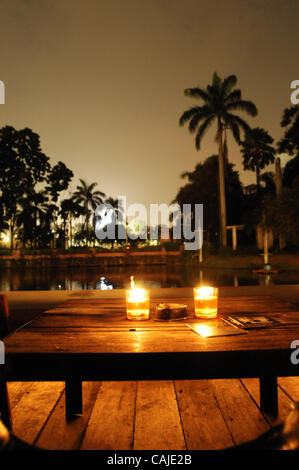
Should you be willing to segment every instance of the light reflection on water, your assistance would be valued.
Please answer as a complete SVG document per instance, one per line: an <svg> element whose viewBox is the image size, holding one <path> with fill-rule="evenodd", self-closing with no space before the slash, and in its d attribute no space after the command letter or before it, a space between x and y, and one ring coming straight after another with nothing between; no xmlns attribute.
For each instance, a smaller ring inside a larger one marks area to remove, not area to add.
<svg viewBox="0 0 299 470"><path fill-rule="evenodd" d="M154 265L141 267L135 266L103 268L95 267L49 268L2 269L0 273L0 291L33 290L64 290L117 289L128 288L130 283L130 276L134 275L136 283L148 288L173 287L192 287L202 282L213 285L222 286L234 286L284 284L299 284L299 272L286 271L275 275L256 275L251 270L211 269L199 269L199 267L173 266Z"/></svg>

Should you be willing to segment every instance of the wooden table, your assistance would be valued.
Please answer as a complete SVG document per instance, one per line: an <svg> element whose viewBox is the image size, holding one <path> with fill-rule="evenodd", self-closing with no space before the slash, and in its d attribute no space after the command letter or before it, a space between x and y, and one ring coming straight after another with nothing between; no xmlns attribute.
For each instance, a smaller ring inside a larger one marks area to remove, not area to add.
<svg viewBox="0 0 299 470"><path fill-rule="evenodd" d="M9 336L5 340L5 365L0 366L2 381L66 381L66 414L68 420L73 414L82 414L82 381L118 380L144 380L242 378L256 377L260 379L260 394L261 406L264 411L277 415L278 411L277 388L277 377L298 375L299 365L293 365L290 358L292 352L291 343L299 338L299 312L292 304L267 296L249 297L220 297L218 318L212 321L212 325L225 325L223 319L229 314L245 313L250 314L264 313L285 322L285 325L274 328L252 330L243 335L204 338L189 329L185 324L200 321L194 317L193 302L192 298L172 298L167 301L188 304L188 319L170 322L159 322L152 318L155 305L167 299L151 299L151 318L146 321L130 321L126 319L125 299L79 299L69 300L55 308L47 311Z"/></svg>

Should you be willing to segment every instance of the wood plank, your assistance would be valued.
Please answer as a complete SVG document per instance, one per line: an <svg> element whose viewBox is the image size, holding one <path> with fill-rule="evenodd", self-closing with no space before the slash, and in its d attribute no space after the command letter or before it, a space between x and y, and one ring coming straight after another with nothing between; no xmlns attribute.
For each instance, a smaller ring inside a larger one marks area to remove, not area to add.
<svg viewBox="0 0 299 470"><path fill-rule="evenodd" d="M242 385L239 380L228 380L211 380L210 383L213 388L214 394L233 439L234 443L238 445L239 444L250 441L257 438L265 432L269 430L270 427L266 420L247 392Z"/></svg>
<svg viewBox="0 0 299 470"><path fill-rule="evenodd" d="M103 382L98 393L96 402L92 411L81 446L81 450L132 450L133 438L136 394L137 382Z"/></svg>
<svg viewBox="0 0 299 470"><path fill-rule="evenodd" d="M172 329L185 329L185 320L184 322L180 320L171 322L155 321L150 319L146 321L130 321L125 318L114 319L111 322L99 315L89 315L77 315L70 318L66 315L53 315L45 317L40 317L32 322L26 329L45 328L100 328L104 331L110 330L113 331L123 331L133 329L140 331L143 330L152 330L154 331Z"/></svg>
<svg viewBox="0 0 299 470"><path fill-rule="evenodd" d="M65 418L65 391L61 396L44 427L41 433L35 443L40 448L51 450L75 450L79 449L82 439L84 433L91 413L101 384L100 382L83 382L83 411L82 416L74 417L73 421L67 422Z"/></svg>
<svg viewBox="0 0 299 470"><path fill-rule="evenodd" d="M134 450L185 450L186 446L179 414L173 381L160 381L154 382L148 381L146 382L138 382L137 398L136 403L135 431L134 436Z"/></svg>
<svg viewBox="0 0 299 470"><path fill-rule="evenodd" d="M232 438L214 395L213 390L208 380L192 381L184 380L186 381L174 381L180 414L188 450L214 450L223 449L234 445Z"/></svg>
<svg viewBox="0 0 299 470"><path fill-rule="evenodd" d="M132 353L137 352L136 345L138 343L138 352L183 352L212 351L255 351L273 349L280 350L284 349L289 350L294 337L299 336L299 326L294 326L250 331L249 334L243 335L203 338L187 328L183 331L175 330L156 331L154 335L152 331L126 331L122 332L102 331L96 328L84 329L65 328L60 330L55 328L41 329L21 329L4 340L7 357L11 353L49 353L62 351L73 353L77 352L84 353Z"/></svg>
<svg viewBox="0 0 299 470"><path fill-rule="evenodd" d="M64 389L64 382L35 382L31 388L29 394L24 395L12 411L13 433L19 438L30 444L33 444L48 417L62 393Z"/></svg>
<svg viewBox="0 0 299 470"><path fill-rule="evenodd" d="M279 412L278 417L274 417L270 415L263 412L266 417L267 421L273 426L280 424L286 417L290 413L291 400L281 388L282 387L278 386L278 406ZM258 407L260 406L259 379L241 379L241 382L255 402ZM285 380L279 378L278 383L279 385L281 380Z"/></svg>
<svg viewBox="0 0 299 470"><path fill-rule="evenodd" d="M292 401L294 401L298 402L299 400L299 378L297 377L282 377L284 378L279 378L279 382L278 380L279 385L284 392L290 397Z"/></svg>
<svg viewBox="0 0 299 470"><path fill-rule="evenodd" d="M29 393L34 383L35 382L7 382L8 394L9 394L10 410L14 410L13 409L18 403L22 398L25 395Z"/></svg>

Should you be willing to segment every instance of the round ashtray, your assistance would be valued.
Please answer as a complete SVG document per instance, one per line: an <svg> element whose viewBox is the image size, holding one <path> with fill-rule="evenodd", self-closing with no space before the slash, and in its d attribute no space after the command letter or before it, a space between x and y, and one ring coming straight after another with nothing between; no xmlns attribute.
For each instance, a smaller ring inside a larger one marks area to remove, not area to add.
<svg viewBox="0 0 299 470"><path fill-rule="evenodd" d="M183 304L169 303L163 303L156 305L154 320L163 321L173 321L181 319L187 318L187 305Z"/></svg>

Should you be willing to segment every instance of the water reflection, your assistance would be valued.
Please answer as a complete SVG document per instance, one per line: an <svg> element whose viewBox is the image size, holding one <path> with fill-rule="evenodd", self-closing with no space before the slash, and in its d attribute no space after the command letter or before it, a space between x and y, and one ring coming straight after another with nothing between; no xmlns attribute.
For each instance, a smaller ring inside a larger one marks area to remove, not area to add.
<svg viewBox="0 0 299 470"><path fill-rule="evenodd" d="M96 284L96 289L105 290L112 290L114 288L113 285L114 284L109 284L109 281L106 280L105 277L101 277L100 280L100 282Z"/></svg>
<svg viewBox="0 0 299 470"><path fill-rule="evenodd" d="M98 267L44 268L9 269L2 269L0 273L0 291L30 290L78 290L99 289L104 290L129 288L130 276L134 275L136 282L145 288L174 287L192 287L200 283L222 286L266 285L277 284L299 284L299 272L282 272L278 274L259 275L249 270L209 269L201 269L197 267L177 266L135 266L102 268Z"/></svg>

